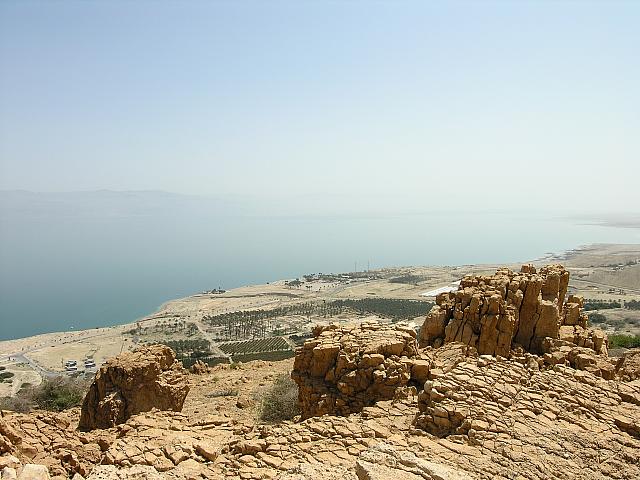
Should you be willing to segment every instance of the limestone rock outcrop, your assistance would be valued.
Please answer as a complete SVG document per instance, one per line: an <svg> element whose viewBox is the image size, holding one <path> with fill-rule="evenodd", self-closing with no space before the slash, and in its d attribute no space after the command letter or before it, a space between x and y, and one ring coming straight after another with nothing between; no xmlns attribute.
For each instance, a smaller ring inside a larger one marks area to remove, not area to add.
<svg viewBox="0 0 640 480"><path fill-rule="evenodd" d="M334 479L337 468L344 468L341 479L374 478L411 479L468 477L489 480L525 479L530 480L568 478L636 480L640 475L640 438L634 434L640 403L639 386L617 380L609 381L567 366L560 366L544 371L537 369L539 357L526 352L515 359L501 360L491 356L479 356L472 347L455 343L427 351L432 367L429 373L433 395L416 402L416 398L380 401L346 417L328 415L275 425L260 425L239 435L240 439L229 442L229 452L224 454L224 478L271 478L291 480ZM442 407L435 416L450 421L439 430L433 415L436 407ZM448 475L439 476L435 467L444 467ZM432 463L428 468L422 468L423 462ZM424 429L437 435L426 434Z"/></svg>
<svg viewBox="0 0 640 480"><path fill-rule="evenodd" d="M575 345L590 348L598 354L607 355L607 338L601 331L587 328L587 317L582 310L582 299L571 295L565 303L570 273L560 265L543 266L539 272L531 265L524 265L518 274L504 267L491 276L468 276L461 281L458 291L443 293L437 296L435 305L427 316L420 332L420 346L438 346L446 342L458 342L475 347L480 354L507 356L512 349L520 346L526 351L538 354L544 354L557 345L548 343L547 339L558 340L562 339Z"/></svg>
<svg viewBox="0 0 640 480"><path fill-rule="evenodd" d="M407 387L411 379L426 376L429 364L418 362L414 371L414 361L420 360L417 356L416 332L407 327L395 326L385 326L375 323L365 323L358 325L333 325L314 328L314 337L297 350L292 375L299 388L299 400L303 418L326 414L348 415L378 401L392 399L400 389ZM415 383L420 384L423 377Z"/></svg>
<svg viewBox="0 0 640 480"><path fill-rule="evenodd" d="M187 373L177 360L171 348L161 345L147 346L131 352L124 353L110 360L100 368L83 402L79 426L83 431L98 428L108 428L124 422L134 414L148 411L154 408L161 410L181 411L189 389L187 382Z"/></svg>
<svg viewBox="0 0 640 480"><path fill-rule="evenodd" d="M53 477L70 477L77 473L83 475L87 473L95 463L99 463L101 456L101 446L95 441L90 441L89 437L77 431L77 424L79 416L78 408L63 412L5 413L5 417L0 419L0 436L4 434L9 443L13 458L17 458L24 464L32 463L45 465ZM0 454L0 467L3 463L3 458ZM102 444L106 439L99 439Z"/></svg>

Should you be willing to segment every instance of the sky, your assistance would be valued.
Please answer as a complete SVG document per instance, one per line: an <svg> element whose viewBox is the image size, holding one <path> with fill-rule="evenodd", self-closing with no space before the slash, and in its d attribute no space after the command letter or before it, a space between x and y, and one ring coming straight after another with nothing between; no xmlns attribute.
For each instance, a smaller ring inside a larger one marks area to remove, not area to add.
<svg viewBox="0 0 640 480"><path fill-rule="evenodd" d="M586 211L637 211L640 200L640 1L565 2L559 1L384 2L362 1L53 1L3 0L0 9L0 189L56 192L86 190L155 190L222 197L245 196L283 201L305 198L314 203L359 202L374 209L384 205L442 208L530 209Z"/></svg>

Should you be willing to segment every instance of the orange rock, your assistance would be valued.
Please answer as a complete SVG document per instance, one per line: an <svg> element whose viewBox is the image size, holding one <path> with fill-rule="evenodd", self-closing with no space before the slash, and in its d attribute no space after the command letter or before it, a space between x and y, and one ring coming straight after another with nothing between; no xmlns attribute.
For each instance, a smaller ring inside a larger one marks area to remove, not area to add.
<svg viewBox="0 0 640 480"><path fill-rule="evenodd" d="M180 363L176 361L174 352L168 347L161 345L153 345L122 354L110 360L100 368L83 402L79 426L82 429L108 428L124 422L134 414L154 409L180 411L182 407L189 389L186 372Z"/></svg>

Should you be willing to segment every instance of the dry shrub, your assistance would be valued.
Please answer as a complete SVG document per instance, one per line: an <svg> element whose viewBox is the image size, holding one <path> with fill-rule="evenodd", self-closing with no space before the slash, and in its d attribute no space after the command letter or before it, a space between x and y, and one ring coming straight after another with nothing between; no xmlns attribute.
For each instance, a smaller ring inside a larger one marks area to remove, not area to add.
<svg viewBox="0 0 640 480"><path fill-rule="evenodd" d="M3 409L21 412L27 412L33 409L41 409L53 411L61 411L72 407L79 406L82 402L88 387L88 381L78 377L56 376L58 377L45 378L40 385L34 386L27 384L19 391L16 397L7 397L0 399L0 408Z"/></svg>
<svg viewBox="0 0 640 480"><path fill-rule="evenodd" d="M272 423L277 423L286 420L290 420L300 413L298 401L298 385L286 374L282 374L277 376L272 385L262 398L261 405L260 419L265 422Z"/></svg>
<svg viewBox="0 0 640 480"><path fill-rule="evenodd" d="M32 408L32 403L26 399L21 396L17 396L13 397L0 397L0 410L7 410L21 413L25 413L29 412Z"/></svg>

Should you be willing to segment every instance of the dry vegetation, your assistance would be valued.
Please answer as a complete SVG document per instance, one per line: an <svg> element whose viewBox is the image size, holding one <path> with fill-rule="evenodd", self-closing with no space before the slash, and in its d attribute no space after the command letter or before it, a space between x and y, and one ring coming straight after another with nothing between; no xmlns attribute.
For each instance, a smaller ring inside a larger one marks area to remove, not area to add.
<svg viewBox="0 0 640 480"><path fill-rule="evenodd" d="M0 398L0 409L9 410L20 412L27 412L33 409L40 409L52 411L60 411L80 405L88 388L88 381L80 377L59 376L45 379L40 384L36 386L24 384L16 396Z"/></svg>
<svg viewBox="0 0 640 480"><path fill-rule="evenodd" d="M288 374L280 374L275 379L271 387L265 393L261 400L260 415L260 420L269 423L275 423L291 419L300 414L300 409L298 403L298 387Z"/></svg>

